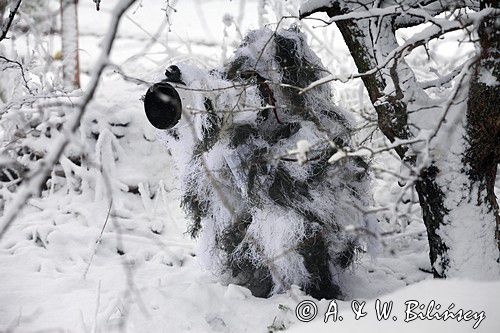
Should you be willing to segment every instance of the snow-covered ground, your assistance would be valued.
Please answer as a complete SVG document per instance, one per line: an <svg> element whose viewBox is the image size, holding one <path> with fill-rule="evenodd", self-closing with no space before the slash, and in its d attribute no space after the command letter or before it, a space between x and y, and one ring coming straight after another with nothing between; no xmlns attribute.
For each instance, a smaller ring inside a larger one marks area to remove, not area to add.
<svg viewBox="0 0 500 333"><path fill-rule="evenodd" d="M109 137L100 149L110 149L115 159L105 164L113 167L113 210L105 195L88 192L79 193L63 190L29 201L22 213L0 243L0 331L32 332L36 331L101 332L124 330L130 332L261 332L287 330L291 332L358 332L362 331L385 332L470 332L476 320L466 321L420 320L404 323L405 301L416 300L425 305L434 300L445 310L454 302L454 312L460 309L486 313L476 332L500 332L500 282L434 281L431 276L425 228L420 221L414 221L401 232L386 237L382 252L376 258L361 256L346 277L346 301L337 301L342 321L324 323L323 316L330 301L316 302L319 307L316 320L304 324L295 317L295 308L300 301L311 299L296 288L268 299L254 298L246 288L223 284L201 268L194 253L195 242L186 235L186 221L179 207L179 194L167 151L156 138L156 130L147 123L140 99L147 87L123 79L120 75L110 70L105 73L97 94L86 117L99 119L102 128L108 129ZM139 1L123 22L112 58L128 75L148 80L162 74L166 64L185 59L194 59L202 65L215 66L225 57L230 56L233 41L238 40L238 31L223 24L223 15L230 12L236 21L241 20L243 32L259 24L256 1L247 1L243 10L239 1L169 1L176 9L166 21L164 0ZM99 50L100 37L106 30L112 2L103 1L101 12L95 12L93 1L80 1L80 53L84 87ZM333 50L337 56L322 60L334 71L352 72L353 65L337 33L330 50L318 49L324 58ZM359 81L346 85L336 85L336 100L348 108L360 107ZM394 301L393 314L398 318L378 321L375 316L375 301L378 297L385 302ZM380 203L391 200L393 192L385 182L390 178L374 183L376 200ZM350 305L352 300L366 301L366 317L354 321ZM159 37L159 42L145 50L149 40L164 20L169 27ZM322 32L314 31L320 41Z"/></svg>

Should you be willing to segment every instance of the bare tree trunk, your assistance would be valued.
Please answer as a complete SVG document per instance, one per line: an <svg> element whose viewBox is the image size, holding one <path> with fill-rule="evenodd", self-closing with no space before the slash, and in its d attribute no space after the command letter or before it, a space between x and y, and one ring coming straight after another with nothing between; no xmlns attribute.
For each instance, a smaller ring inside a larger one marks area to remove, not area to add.
<svg viewBox="0 0 500 333"><path fill-rule="evenodd" d="M79 52L78 39L79 34L78 31L78 19L77 10L78 0L60 0L61 12L61 28L62 48L63 70L63 80L65 85L69 88L80 88Z"/></svg>

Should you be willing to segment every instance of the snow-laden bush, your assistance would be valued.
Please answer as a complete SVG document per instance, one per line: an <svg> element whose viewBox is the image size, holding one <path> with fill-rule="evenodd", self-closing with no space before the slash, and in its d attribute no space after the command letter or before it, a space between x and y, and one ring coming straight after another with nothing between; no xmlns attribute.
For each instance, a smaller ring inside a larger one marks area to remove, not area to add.
<svg viewBox="0 0 500 333"><path fill-rule="evenodd" d="M182 204L192 221L190 230L193 237L199 236L198 255L206 266L229 281L247 286L255 295L264 296L287 289L292 283L298 285L315 297L335 298L342 294L342 273L351 265L360 246L359 231L372 228L361 211L371 202L366 162L359 158L349 158L333 166L327 161L339 148L349 149L352 124L349 114L332 103L330 89L326 84L301 95L297 89L325 76L326 71L319 59L307 45L303 34L293 27L276 33L266 28L250 32L230 60L222 69L207 71L185 63L170 67L163 82L150 88L146 96L146 111L153 124L161 128L175 126L164 133L165 140L177 164L182 182ZM182 115L179 124L176 114L182 104Z"/></svg>

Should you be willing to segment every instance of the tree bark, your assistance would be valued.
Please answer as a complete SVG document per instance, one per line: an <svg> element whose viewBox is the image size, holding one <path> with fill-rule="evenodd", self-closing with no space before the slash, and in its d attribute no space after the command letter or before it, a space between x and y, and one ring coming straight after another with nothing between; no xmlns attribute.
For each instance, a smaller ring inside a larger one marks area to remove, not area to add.
<svg viewBox="0 0 500 333"><path fill-rule="evenodd" d="M63 70L63 77L64 85L69 88L74 89L80 88L79 52L78 34L78 19L77 10L78 0L60 0L61 12L61 30L62 48Z"/></svg>
<svg viewBox="0 0 500 333"><path fill-rule="evenodd" d="M5 11L7 4L7 0L0 0L0 30L3 26L3 19L5 12Z"/></svg>
<svg viewBox="0 0 500 333"><path fill-rule="evenodd" d="M485 204L488 208L488 213L495 215L496 225L496 235L497 245L500 251L500 219L499 208L494 191L497 167L500 162L500 61L500 30L495 22L499 18L491 18L480 25L479 32L481 51L480 60L475 68L475 74L471 84L468 102L467 123L467 133L469 146L464 156L464 164L469 166L467 173L471 181L478 184L479 190L477 201L478 205ZM499 2L495 0L480 1L480 8L492 7L500 8Z"/></svg>

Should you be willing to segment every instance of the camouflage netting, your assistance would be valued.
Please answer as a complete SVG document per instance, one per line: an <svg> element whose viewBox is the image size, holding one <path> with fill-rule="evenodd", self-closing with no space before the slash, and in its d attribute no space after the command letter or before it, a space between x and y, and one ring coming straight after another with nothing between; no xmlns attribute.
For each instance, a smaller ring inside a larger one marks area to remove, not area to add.
<svg viewBox="0 0 500 333"><path fill-rule="evenodd" d="M318 58L307 45L303 34L293 27L275 32L266 28L250 32L222 70L204 71L188 64L178 64L169 68L166 81L174 85L182 97L183 111L181 122L165 133L166 143L176 160L182 183L182 205L191 219L190 233L199 239L198 254L204 264L228 281L248 287L254 295L264 297L297 284L313 297L336 298L342 295L342 273L352 264L358 249L362 246L352 229L368 227L360 208L370 204L369 181L366 162L359 158L345 159L333 166L327 160L341 147L349 147L352 123L346 112L332 103L329 85L322 85L301 95L295 87L304 87L326 75L325 69ZM310 144L306 163L298 163L295 155L286 154L304 139Z"/></svg>

